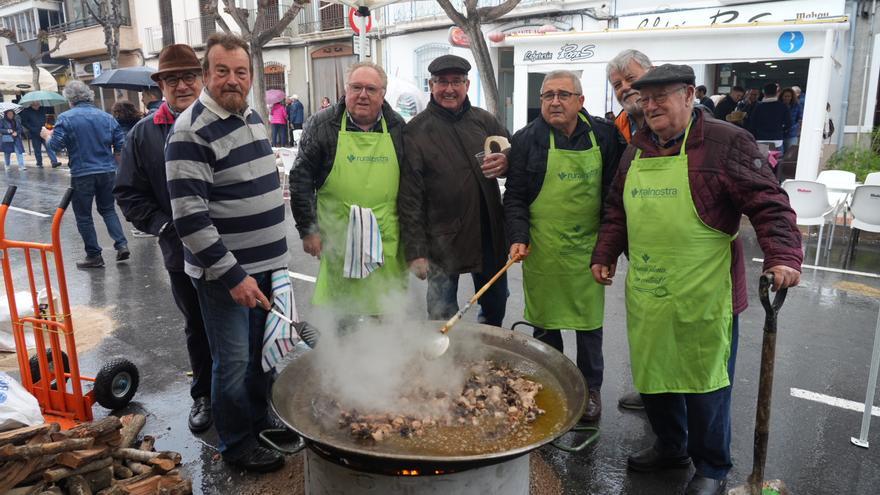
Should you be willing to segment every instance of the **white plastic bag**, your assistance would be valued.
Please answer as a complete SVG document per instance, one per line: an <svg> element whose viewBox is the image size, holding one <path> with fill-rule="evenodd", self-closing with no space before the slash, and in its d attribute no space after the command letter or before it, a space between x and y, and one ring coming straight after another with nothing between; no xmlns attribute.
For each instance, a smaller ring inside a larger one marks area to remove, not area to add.
<svg viewBox="0 0 880 495"><path fill-rule="evenodd" d="M25 388L9 375L0 371L0 431L4 431L22 427L40 424L44 422L38 402L34 396L27 392Z"/></svg>

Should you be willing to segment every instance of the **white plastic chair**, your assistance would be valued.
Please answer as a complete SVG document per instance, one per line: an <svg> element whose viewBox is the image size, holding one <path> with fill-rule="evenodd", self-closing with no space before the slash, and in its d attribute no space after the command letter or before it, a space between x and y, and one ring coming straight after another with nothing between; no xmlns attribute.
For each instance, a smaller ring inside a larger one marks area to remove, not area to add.
<svg viewBox="0 0 880 495"><path fill-rule="evenodd" d="M301 136L304 130L300 129L296 129L292 131L292 134L294 142L294 147L298 148L300 143Z"/></svg>
<svg viewBox="0 0 880 495"><path fill-rule="evenodd" d="M844 218L844 227L848 226L848 216L850 205L850 191L854 190L856 183L856 175L852 172L840 170L826 170L819 173L816 181L825 184L828 190L829 204L835 207L835 211L832 217L832 227L828 244L828 250L832 248L834 237L834 230L836 226L838 214L842 211Z"/></svg>
<svg viewBox="0 0 880 495"><path fill-rule="evenodd" d="M836 206L830 204L825 184L813 181L799 180L787 180L781 185L789 197L791 206L797 214L796 224L808 227L808 233L810 226L819 226L816 256L814 264L818 265L825 223L829 214L836 211Z"/></svg>
<svg viewBox="0 0 880 495"><path fill-rule="evenodd" d="M880 185L880 172L874 172L868 174L865 180L864 185Z"/></svg>
<svg viewBox="0 0 880 495"><path fill-rule="evenodd" d="M858 240L858 232L864 230L869 232L880 233L880 185L861 185L856 188L852 198L851 211L853 218L851 223L852 231L849 244L845 266L848 266L855 249L855 245Z"/></svg>

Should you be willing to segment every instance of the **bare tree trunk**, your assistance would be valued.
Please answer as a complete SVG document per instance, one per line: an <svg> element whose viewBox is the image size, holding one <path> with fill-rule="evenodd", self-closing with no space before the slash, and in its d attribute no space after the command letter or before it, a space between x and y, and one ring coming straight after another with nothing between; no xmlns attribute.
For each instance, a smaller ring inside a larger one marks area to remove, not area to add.
<svg viewBox="0 0 880 495"><path fill-rule="evenodd" d="M497 116L499 94L497 82L494 68L485 38L482 32L479 19L468 19L466 25L462 28L468 36L470 41L470 48L478 70L484 93L485 103L485 110Z"/></svg>
<svg viewBox="0 0 880 495"><path fill-rule="evenodd" d="M39 68L36 63L36 60L30 58L30 66L32 70L32 84L35 91L41 90L39 79L40 74L39 72Z"/></svg>
<svg viewBox="0 0 880 495"><path fill-rule="evenodd" d="M269 124L268 115L268 110L265 98L265 89L263 73L264 64L263 53L263 47L256 43L251 43L251 50L253 73L252 90L255 109L261 117L268 127Z"/></svg>

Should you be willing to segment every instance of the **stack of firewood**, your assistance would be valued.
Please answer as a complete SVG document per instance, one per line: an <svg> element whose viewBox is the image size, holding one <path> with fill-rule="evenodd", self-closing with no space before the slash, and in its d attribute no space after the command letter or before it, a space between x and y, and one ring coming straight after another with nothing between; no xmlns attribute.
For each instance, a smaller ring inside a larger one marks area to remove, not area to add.
<svg viewBox="0 0 880 495"><path fill-rule="evenodd" d="M178 467L182 461L179 453L167 451L154 451L154 437L146 436L134 447L146 418L138 413L119 418L111 416L93 422L81 424L67 431L61 431L57 423L49 423L16 429L0 433L0 494L13 495L49 494L96 495L152 494L185 495L191 493L191 482L181 477Z"/></svg>

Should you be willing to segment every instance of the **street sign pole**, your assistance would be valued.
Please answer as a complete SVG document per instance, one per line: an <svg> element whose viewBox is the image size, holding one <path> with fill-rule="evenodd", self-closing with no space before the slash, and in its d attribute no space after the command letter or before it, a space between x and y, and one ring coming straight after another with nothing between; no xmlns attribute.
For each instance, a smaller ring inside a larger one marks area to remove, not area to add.
<svg viewBox="0 0 880 495"><path fill-rule="evenodd" d="M878 374L880 370L880 311L878 311L878 319L875 331L873 352L869 375L860 434L860 438L851 437L851 442L855 445L864 448L869 448L868 436L872 413L875 391L877 386Z"/></svg>
<svg viewBox="0 0 880 495"><path fill-rule="evenodd" d="M358 20L360 30L359 37L360 52L359 57L359 61L364 62L367 56L366 46L367 40L366 34L367 24L367 17L359 17L359 22Z"/></svg>

